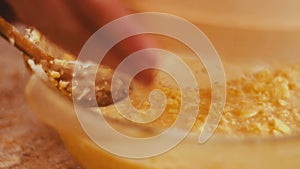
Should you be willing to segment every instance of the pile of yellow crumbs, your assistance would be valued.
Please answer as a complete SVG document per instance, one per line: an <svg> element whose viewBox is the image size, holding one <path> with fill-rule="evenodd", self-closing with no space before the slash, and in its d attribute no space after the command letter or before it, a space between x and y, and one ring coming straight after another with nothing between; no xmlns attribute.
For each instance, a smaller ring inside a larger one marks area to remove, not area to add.
<svg viewBox="0 0 300 169"><path fill-rule="evenodd" d="M265 69L250 75L246 75L239 79L227 82L227 99L223 114L216 132L238 136L251 135L277 136L294 134L300 132L300 117L298 100L300 99L300 65L298 65L275 70ZM179 111L181 95L179 91L165 87L161 87L168 99L165 111L160 118L151 124L153 126L168 128L176 119ZM211 100L210 99L210 89L200 91L201 102L200 103L198 117L193 129L198 132L203 125L207 116ZM150 106L148 102L134 104L147 109Z"/></svg>

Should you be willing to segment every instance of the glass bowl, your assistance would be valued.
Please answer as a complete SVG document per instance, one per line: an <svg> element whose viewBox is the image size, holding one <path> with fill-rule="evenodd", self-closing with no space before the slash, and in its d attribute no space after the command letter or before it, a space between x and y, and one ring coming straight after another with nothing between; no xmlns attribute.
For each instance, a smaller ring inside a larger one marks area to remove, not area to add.
<svg viewBox="0 0 300 169"><path fill-rule="evenodd" d="M273 127L280 127L275 130L258 132L249 128L244 132L238 128L243 128L242 121L247 126L245 117L236 117L244 114L253 120L257 120L254 116L262 112L247 108L257 104L261 101L247 95L253 89L246 85L233 91L243 90L248 92L242 97L236 94L237 98L231 97L231 87L228 91L227 101L235 108L229 110L225 108L225 112L233 111L234 116L229 121L234 121L242 125L230 124L235 130L225 129L226 118L232 117L225 113L220 122L220 129L204 144L198 144L199 127L204 123L199 122L187 138L170 151L151 158L137 159L119 157L108 152L99 147L89 138L80 125L71 100L66 97L55 88L42 80L37 75L33 75L27 85L26 93L29 103L41 120L58 131L64 143L74 158L83 169L108 168L121 168L125 169L142 168L173 168L221 168L225 169L240 168L300 168L299 129L300 120L295 116L291 117L293 124L287 123L288 127L293 127L292 131L274 121ZM293 76L300 72L297 65L299 61L300 48L297 46L300 42L300 23L296 20L300 17L299 2L294 0L283 1L240 1L234 0L229 2L211 1L194 1L184 2L177 0L155 1L147 1L130 0L123 2L129 10L140 12L144 11L167 12L183 17L197 25L211 40L219 54L223 63L229 87L236 82L247 83L248 77L257 90L262 79L266 76L269 77L268 71L279 73L283 71L286 76ZM182 57L195 74L198 82L203 90L209 87L209 81L201 63L189 49L171 39L159 37L157 42L164 48L172 51ZM161 129L159 123L143 127L128 124L119 119L115 120L117 112L112 106L100 108L108 112L107 119L111 118L110 123L117 130L137 136L146 136L159 133ZM278 104L283 104L280 110L284 113L284 104L293 107L297 115L299 109L298 98L300 90L296 90L299 84L296 78L292 78L296 81L288 84L288 89L293 89L291 94L293 99L288 99L288 102L280 102L281 98L286 96L278 96ZM172 80L163 74L158 75L152 87L162 84L173 90L174 86ZM268 86L262 91L276 92L277 86ZM96 119L91 115L86 116L92 123ZM115 142L106 138L102 138L108 142ZM132 100L139 100L138 95ZM293 69L291 75L287 70ZM274 113L270 110L270 117ZM263 85L269 85L267 81ZM252 120L251 124L257 124Z"/></svg>

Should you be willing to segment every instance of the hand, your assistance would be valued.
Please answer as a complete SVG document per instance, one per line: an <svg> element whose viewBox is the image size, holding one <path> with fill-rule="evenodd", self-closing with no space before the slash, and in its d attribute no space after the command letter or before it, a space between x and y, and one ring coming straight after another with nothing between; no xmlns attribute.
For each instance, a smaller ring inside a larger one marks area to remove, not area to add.
<svg viewBox="0 0 300 169"><path fill-rule="evenodd" d="M50 39L60 46L69 51L75 55L78 55L83 45L92 34L102 26L111 21L120 17L127 15L128 13L117 0L62 0L52 1L30 0L32 1L24 0L7 0L7 3L10 5L18 19L27 24L34 26ZM105 64L115 68L126 56L135 51L151 47L155 45L147 35L139 35L125 40L118 44L108 53L103 62ZM149 84L153 80L153 75L152 71L145 71L136 78L145 84ZM155 60L150 58L147 61L155 64ZM130 30L132 25L123 25Z"/></svg>

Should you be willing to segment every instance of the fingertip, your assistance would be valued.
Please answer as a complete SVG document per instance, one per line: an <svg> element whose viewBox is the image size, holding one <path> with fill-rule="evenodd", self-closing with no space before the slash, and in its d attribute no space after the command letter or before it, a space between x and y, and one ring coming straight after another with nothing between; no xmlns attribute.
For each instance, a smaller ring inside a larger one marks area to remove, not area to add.
<svg viewBox="0 0 300 169"><path fill-rule="evenodd" d="M145 70L139 73L135 76L135 80L136 80L141 84L147 86L151 85L154 81L155 77L155 74L153 69L147 69L149 70Z"/></svg>

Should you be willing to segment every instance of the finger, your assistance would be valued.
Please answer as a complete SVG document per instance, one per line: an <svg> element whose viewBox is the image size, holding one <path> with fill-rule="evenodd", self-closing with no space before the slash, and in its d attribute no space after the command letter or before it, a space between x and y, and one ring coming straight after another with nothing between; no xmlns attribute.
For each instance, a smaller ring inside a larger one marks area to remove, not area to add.
<svg viewBox="0 0 300 169"><path fill-rule="evenodd" d="M81 15L80 18L84 21L86 25L89 25L90 31L94 32L104 25L112 21L128 14L128 12L122 7L118 1L114 0L107 1L105 0L88 0L84 1L78 0L68 1L75 7L76 13ZM152 38L146 35L140 35L131 37L122 41L110 50L109 55L113 55L115 57L106 57L103 63L111 66L115 68L120 62L130 54L136 51L148 48L156 47L156 45L153 41ZM137 66L141 65L146 64L150 66L155 66L156 61L150 54L144 56L132 66ZM153 79L153 75L152 71L144 71L144 73L141 73L137 79L145 84L149 84ZM137 24L133 23L127 23L119 27L114 29L121 29L126 31L130 31L136 29ZM115 30L111 29L112 35L119 30Z"/></svg>

